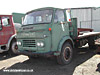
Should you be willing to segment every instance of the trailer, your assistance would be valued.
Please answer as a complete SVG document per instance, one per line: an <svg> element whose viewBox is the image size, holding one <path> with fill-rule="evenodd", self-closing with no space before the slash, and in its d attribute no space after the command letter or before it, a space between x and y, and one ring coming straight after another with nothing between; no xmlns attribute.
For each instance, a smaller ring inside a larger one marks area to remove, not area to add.
<svg viewBox="0 0 100 75"><path fill-rule="evenodd" d="M56 56L57 58L57 62L60 64L64 64L62 65L69 64L74 56L74 54L76 49L75 48L81 47L87 44L88 42L90 49L96 47L95 40L99 38L100 36L100 32L93 32L93 29L89 28L79 28L77 27L78 19L77 17L73 18L71 16L71 10L73 9L64 9L48 7L46 8L42 8L30 11L26 13L22 26L17 32L17 43L18 49L17 49L20 54L24 54L30 56L28 57L35 56L52 56Z"/></svg>

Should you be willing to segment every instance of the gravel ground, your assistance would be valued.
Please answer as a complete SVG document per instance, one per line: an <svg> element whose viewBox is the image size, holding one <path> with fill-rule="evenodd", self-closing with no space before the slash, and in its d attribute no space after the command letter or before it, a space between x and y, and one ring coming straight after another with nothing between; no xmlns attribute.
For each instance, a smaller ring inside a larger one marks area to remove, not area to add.
<svg viewBox="0 0 100 75"><path fill-rule="evenodd" d="M80 48L79 50L78 48L75 56L72 62L68 65L62 66L56 63L56 58L51 58L53 59L43 57L37 58L33 59L35 58L30 59L26 56L23 55L11 56L7 54L0 54L0 75L100 75L100 55L98 54L96 54L95 50L90 50L87 48ZM32 72L15 72L16 69L17 71L21 69L22 71L26 70L30 70ZM8 70L14 70L14 72L8 72Z"/></svg>

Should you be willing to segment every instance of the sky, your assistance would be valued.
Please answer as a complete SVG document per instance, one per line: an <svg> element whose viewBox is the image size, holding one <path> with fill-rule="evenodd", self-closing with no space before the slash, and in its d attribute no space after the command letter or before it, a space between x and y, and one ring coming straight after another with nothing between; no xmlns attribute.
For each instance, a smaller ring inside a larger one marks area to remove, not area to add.
<svg viewBox="0 0 100 75"><path fill-rule="evenodd" d="M31 10L38 9L36 8L49 7L64 8L70 8L85 7L100 7L100 0L0 0L0 14L11 14L13 12L21 13L25 13Z"/></svg>

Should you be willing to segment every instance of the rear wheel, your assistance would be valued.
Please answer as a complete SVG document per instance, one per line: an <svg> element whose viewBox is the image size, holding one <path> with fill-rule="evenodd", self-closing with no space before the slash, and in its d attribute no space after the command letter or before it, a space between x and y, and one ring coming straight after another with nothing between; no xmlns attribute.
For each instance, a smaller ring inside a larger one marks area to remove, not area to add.
<svg viewBox="0 0 100 75"><path fill-rule="evenodd" d="M65 65L70 63L72 59L73 55L73 49L70 43L68 43L68 42L64 44L62 48L61 53L58 57L57 55L57 62L62 65Z"/></svg>
<svg viewBox="0 0 100 75"><path fill-rule="evenodd" d="M97 46L95 45L89 45L89 49L97 49Z"/></svg>
<svg viewBox="0 0 100 75"><path fill-rule="evenodd" d="M89 49L97 49L97 45L96 47L94 39L90 38L88 40Z"/></svg>

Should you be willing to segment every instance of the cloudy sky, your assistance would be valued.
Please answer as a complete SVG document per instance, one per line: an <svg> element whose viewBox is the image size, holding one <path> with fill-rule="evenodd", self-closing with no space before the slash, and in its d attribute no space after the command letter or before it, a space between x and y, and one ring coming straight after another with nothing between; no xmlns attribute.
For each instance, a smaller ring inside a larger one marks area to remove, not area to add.
<svg viewBox="0 0 100 75"><path fill-rule="evenodd" d="M65 8L69 8L84 7L100 7L100 0L0 0L0 14L11 14L13 12L26 13L28 11L39 8L44 7L50 7Z"/></svg>

